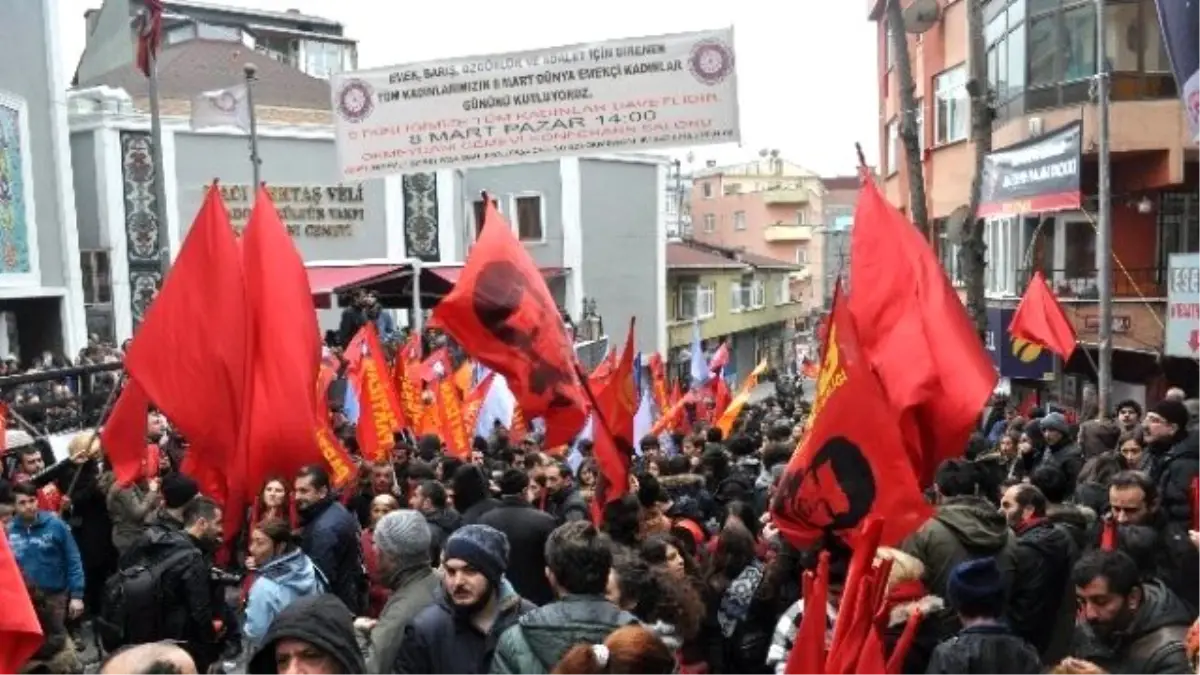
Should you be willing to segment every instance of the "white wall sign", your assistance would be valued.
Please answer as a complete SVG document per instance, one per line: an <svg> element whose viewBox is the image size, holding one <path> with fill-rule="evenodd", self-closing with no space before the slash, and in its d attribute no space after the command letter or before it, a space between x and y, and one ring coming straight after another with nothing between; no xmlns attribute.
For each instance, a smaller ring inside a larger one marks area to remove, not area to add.
<svg viewBox="0 0 1200 675"><path fill-rule="evenodd" d="M1171 254L1169 261L1167 319L1164 351L1168 356L1187 357L1195 358L1200 356L1200 254L1194 253Z"/></svg>
<svg viewBox="0 0 1200 675"><path fill-rule="evenodd" d="M415 64L335 75L331 84L339 164L344 178L354 181L406 172L548 159L569 156L740 141L733 31L724 29Z"/></svg>

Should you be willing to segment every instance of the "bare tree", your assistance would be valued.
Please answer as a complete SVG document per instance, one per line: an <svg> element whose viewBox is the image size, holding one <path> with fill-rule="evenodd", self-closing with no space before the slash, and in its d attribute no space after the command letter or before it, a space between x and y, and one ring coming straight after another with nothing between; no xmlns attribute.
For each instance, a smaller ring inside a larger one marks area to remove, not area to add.
<svg viewBox="0 0 1200 675"><path fill-rule="evenodd" d="M925 235L929 235L926 197L923 173L921 141L918 134L916 119L915 82L913 77L907 39L900 0L887 0L885 24L891 49L899 99L899 136L903 144L907 167L909 195L909 215L912 221ZM894 165L898 158L890 157L888 162Z"/></svg>
<svg viewBox="0 0 1200 675"><path fill-rule="evenodd" d="M969 72L967 91L970 98L971 139L974 147L975 162L968 203L963 222L958 261L965 283L967 311L981 337L987 332L987 317L985 291L986 246L984 240L984 222L977 217L983 180L984 159L992 149L992 110L987 70L982 0L966 0Z"/></svg>

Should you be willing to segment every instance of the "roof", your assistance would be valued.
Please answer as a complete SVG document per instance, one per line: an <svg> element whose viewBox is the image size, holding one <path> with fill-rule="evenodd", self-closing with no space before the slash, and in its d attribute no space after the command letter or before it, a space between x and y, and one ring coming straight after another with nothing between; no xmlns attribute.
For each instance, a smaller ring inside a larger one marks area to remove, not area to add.
<svg viewBox="0 0 1200 675"><path fill-rule="evenodd" d="M204 10L218 12L226 12L237 15L257 17L290 22L314 24L329 27L342 28L342 23L333 20L313 15L306 15L294 10L282 11L277 11L249 8L188 0L168 0L163 4L168 8Z"/></svg>
<svg viewBox="0 0 1200 675"><path fill-rule="evenodd" d="M250 62L257 67L257 80L254 86L254 97L256 105L290 108L329 110L332 104L329 81L310 76L297 69L238 43L216 40L192 39L177 44L165 46L158 56L158 82L160 98L170 100L191 100L200 93L234 86L244 81L243 65ZM87 81L78 82L80 88L104 85L123 89L134 99L148 97L148 79L131 63Z"/></svg>
<svg viewBox="0 0 1200 675"><path fill-rule="evenodd" d="M765 256L691 241L681 241L667 243L666 261L668 269L721 269L740 270L749 267L756 267L768 269L798 270L801 266Z"/></svg>
<svg viewBox="0 0 1200 675"><path fill-rule="evenodd" d="M401 267L401 264L368 264L353 266L310 266L305 268L312 295L327 294L334 292L337 288L358 282L379 275L391 272Z"/></svg>
<svg viewBox="0 0 1200 675"><path fill-rule="evenodd" d="M857 190L860 186L860 180L858 176L835 176L831 177L824 177L821 180L827 190L831 191L836 190Z"/></svg>
<svg viewBox="0 0 1200 675"><path fill-rule="evenodd" d="M816 173L799 165L782 158L761 157L750 161L729 165L698 168L693 173L693 177L699 179L716 176L743 177L771 177L776 176L782 178L819 178ZM778 166L773 164L773 160L778 160Z"/></svg>

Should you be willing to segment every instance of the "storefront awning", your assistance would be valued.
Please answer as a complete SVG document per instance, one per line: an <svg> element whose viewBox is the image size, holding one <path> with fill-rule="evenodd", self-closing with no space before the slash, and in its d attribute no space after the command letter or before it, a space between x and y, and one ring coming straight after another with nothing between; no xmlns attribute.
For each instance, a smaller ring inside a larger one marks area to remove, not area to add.
<svg viewBox="0 0 1200 675"><path fill-rule="evenodd" d="M310 266L306 268L310 290L318 307L327 308L332 307L332 295L344 287L356 285L371 278L391 273L404 266L395 264L367 264L354 266Z"/></svg>
<svg viewBox="0 0 1200 675"><path fill-rule="evenodd" d="M339 294L355 289L361 289L374 293L385 307L404 309L411 307L412 279L412 268L408 265L398 265L382 269L372 275L359 277L355 280L342 282L333 288ZM420 268L420 293L422 307L431 308L447 293L452 289L460 277L463 269L463 264L446 265L440 264L432 264ZM560 267L539 268L545 279L559 278L567 274L568 270Z"/></svg>

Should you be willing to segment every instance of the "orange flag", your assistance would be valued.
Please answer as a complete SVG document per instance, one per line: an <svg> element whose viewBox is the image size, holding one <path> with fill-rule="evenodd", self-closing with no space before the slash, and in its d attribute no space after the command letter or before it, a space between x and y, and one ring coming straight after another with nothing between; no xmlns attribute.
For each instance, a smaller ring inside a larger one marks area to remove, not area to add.
<svg viewBox="0 0 1200 675"><path fill-rule="evenodd" d="M472 435L468 435L465 423L461 393L453 377L446 377L433 384L435 403L437 407L440 426L440 433L448 455L461 459L470 457Z"/></svg>
<svg viewBox="0 0 1200 675"><path fill-rule="evenodd" d="M420 336L414 333L397 355L393 370L393 377L403 410L403 419L407 421L414 433L422 433L421 422L424 416L421 385L418 372L421 365L421 345Z"/></svg>
<svg viewBox="0 0 1200 675"><path fill-rule="evenodd" d="M592 506L592 521L598 525L602 522L603 507L610 502L618 499L628 492L634 445L634 418L639 404L634 389L633 359L634 355L634 320L631 319L625 346L620 358L601 391L593 392L596 409L593 425L593 450L597 466L597 480Z"/></svg>
<svg viewBox="0 0 1200 675"><path fill-rule="evenodd" d="M252 346L253 383L250 412L245 419L247 430L244 449L247 470L244 488L251 499L271 475L292 476L304 465L321 462L325 459L313 433L312 413L316 406L315 389L321 358L320 333L304 264L266 189L260 188L244 234L242 247L248 300L253 311Z"/></svg>
<svg viewBox="0 0 1200 675"><path fill-rule="evenodd" d="M828 529L849 539L867 517L887 515L883 537L885 545L894 546L923 523L931 513L906 456L895 451L903 442L896 414L887 401L857 339L857 334L839 287L835 291L827 345L811 413L812 423L789 463L772 504L773 521L794 546L803 549L817 542Z"/></svg>
<svg viewBox="0 0 1200 675"><path fill-rule="evenodd" d="M394 433L400 431L405 425L399 396L386 376L387 370L382 347L374 322L367 322L347 345L346 354L349 385L354 387L362 407L362 411L356 433L363 456L373 462L387 461L395 446Z"/></svg>
<svg viewBox="0 0 1200 675"><path fill-rule="evenodd" d="M1050 289L1042 272L1038 270L1033 275L1011 321L1009 328L1010 334L1015 338L1023 339L1042 346L1057 354L1065 360L1069 359L1076 347L1077 336L1061 305Z"/></svg>
<svg viewBox="0 0 1200 675"><path fill-rule="evenodd" d="M485 199L486 208L482 230L453 289L435 306L434 316L443 328L474 359L504 376L527 419L542 417L546 425L545 446L550 447L569 442L585 424L587 404L575 367L573 353L560 313L538 269L491 199Z"/></svg>
<svg viewBox="0 0 1200 675"><path fill-rule="evenodd" d="M738 393L726 407L714 426L721 429L724 437L728 437L730 433L738 415L747 403L753 390L757 385L758 379L768 366L765 359L757 365L743 384Z"/></svg>
<svg viewBox="0 0 1200 675"><path fill-rule="evenodd" d="M355 464L349 453L334 434L330 422L329 415L328 394L330 386L336 378L336 371L324 362L320 367L316 385L314 414L316 443L330 470L330 475L332 486L339 489L349 485L355 475Z"/></svg>
<svg viewBox="0 0 1200 675"><path fill-rule="evenodd" d="M469 391L464 401L464 426L469 434L473 434L476 429L479 415L486 400L495 376L495 372L489 372L486 376Z"/></svg>
<svg viewBox="0 0 1200 675"><path fill-rule="evenodd" d="M656 352L649 359L649 368L651 376L651 391L657 408L660 412L665 411L669 407L668 390L665 371L665 367L662 356Z"/></svg>
<svg viewBox="0 0 1200 675"><path fill-rule="evenodd" d="M851 279L872 279L870 284L857 284L847 300L862 350L874 368L892 406L901 413L904 446L921 485L930 485L935 469L944 459L961 456L982 408L994 389L997 373L958 296L922 234L880 194L873 180L867 180L859 192L851 243Z"/></svg>

